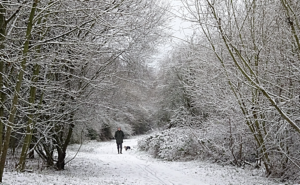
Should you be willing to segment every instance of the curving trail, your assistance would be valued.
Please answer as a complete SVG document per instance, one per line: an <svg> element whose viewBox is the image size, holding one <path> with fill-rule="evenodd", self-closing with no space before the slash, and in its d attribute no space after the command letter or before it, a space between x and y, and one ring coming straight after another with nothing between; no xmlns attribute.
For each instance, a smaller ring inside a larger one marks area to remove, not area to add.
<svg viewBox="0 0 300 185"><path fill-rule="evenodd" d="M132 150L124 151L123 150L123 154L117 154L116 146L114 141L101 143L95 143L93 151L88 151L84 154L79 154L76 158L77 164L72 166L75 168L82 168L83 166L86 171L84 174L90 174L88 165L93 165L92 171L96 170L99 174L98 178L99 180L99 184L112 184L145 185L170 185L174 184L179 185L186 185L187 183L191 185L197 185L206 184L200 182L200 177L195 175L186 174L171 167L169 162L165 162L153 159L145 154L136 151L136 147L137 139L128 139L130 140L125 140L123 145L128 145L132 147ZM78 166L78 160L82 161Z"/></svg>
<svg viewBox="0 0 300 185"><path fill-rule="evenodd" d="M117 154L115 141L103 142L90 141L85 143L81 148L75 159L66 164L66 170L62 171L44 170L40 171L38 170L33 173L27 173L5 172L3 182L4 185L25 185L29 184L42 185L128 185L218 185L265 184L277 184L261 177L255 175L262 172L249 171L238 168L227 166L223 167L216 164L207 163L198 161L182 162L168 162L152 158L145 153L137 151L137 138L133 138L124 141L123 145L130 145L133 149L129 151L123 151L123 154ZM71 145L68 150L68 159L73 158L80 145Z"/></svg>

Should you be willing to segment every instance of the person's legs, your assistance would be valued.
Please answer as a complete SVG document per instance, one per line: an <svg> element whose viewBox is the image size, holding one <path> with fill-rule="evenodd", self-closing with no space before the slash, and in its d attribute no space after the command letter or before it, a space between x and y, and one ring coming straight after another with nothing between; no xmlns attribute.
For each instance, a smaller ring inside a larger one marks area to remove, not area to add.
<svg viewBox="0 0 300 185"><path fill-rule="evenodd" d="M119 153L122 154L122 143L117 143L118 155Z"/></svg>
<svg viewBox="0 0 300 185"><path fill-rule="evenodd" d="M120 148L119 150L120 146L120 143L117 143L117 145L118 155L120 152Z"/></svg>

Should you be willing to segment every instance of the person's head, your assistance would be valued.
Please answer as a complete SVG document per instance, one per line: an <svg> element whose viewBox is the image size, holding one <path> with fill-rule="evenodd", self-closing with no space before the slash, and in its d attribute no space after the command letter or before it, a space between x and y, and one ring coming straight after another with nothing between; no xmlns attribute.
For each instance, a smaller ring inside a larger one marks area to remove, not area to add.
<svg viewBox="0 0 300 185"><path fill-rule="evenodd" d="M116 129L120 131L122 129L119 127Z"/></svg>

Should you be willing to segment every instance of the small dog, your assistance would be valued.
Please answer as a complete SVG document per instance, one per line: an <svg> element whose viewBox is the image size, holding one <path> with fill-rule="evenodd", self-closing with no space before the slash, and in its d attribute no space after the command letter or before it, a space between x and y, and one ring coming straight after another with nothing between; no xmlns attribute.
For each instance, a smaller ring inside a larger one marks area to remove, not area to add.
<svg viewBox="0 0 300 185"><path fill-rule="evenodd" d="M131 147L129 146L124 146L124 148L126 151L131 149Z"/></svg>

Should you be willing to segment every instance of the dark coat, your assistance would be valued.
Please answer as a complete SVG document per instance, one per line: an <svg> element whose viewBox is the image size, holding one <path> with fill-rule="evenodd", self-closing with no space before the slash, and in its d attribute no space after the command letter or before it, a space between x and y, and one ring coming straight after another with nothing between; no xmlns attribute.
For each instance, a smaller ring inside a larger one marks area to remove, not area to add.
<svg viewBox="0 0 300 185"><path fill-rule="evenodd" d="M123 143L124 135L123 131L119 130L115 132L115 138L117 143Z"/></svg>

